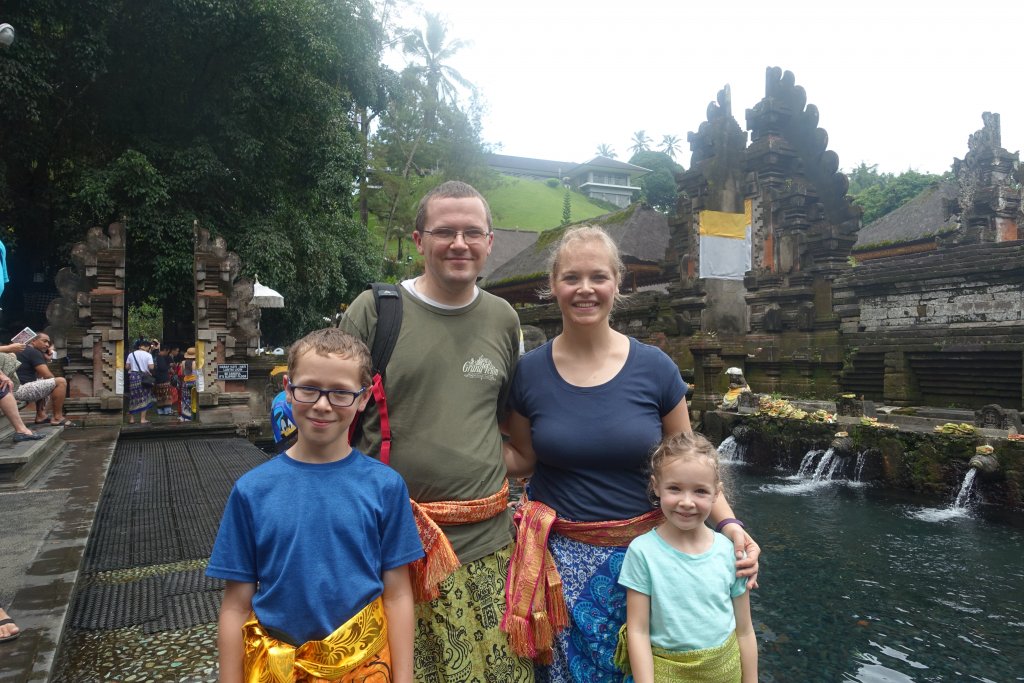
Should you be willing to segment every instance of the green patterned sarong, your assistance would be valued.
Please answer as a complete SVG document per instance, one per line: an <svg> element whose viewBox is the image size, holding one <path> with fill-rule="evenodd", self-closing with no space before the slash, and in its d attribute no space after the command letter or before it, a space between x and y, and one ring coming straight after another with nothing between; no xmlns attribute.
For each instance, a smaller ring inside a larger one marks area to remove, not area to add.
<svg viewBox="0 0 1024 683"><path fill-rule="evenodd" d="M740 683L742 675L740 654L735 630L722 645L711 648L681 652L675 652L658 648L652 648L654 669L654 680L658 683ZM626 625L619 630L619 641L615 656L615 664L621 668L627 676L631 674L626 638Z"/></svg>
<svg viewBox="0 0 1024 683"><path fill-rule="evenodd" d="M507 634L499 628L505 606L505 587L512 545L460 567L440 585L440 596L430 602L416 603L415 608L416 629L414 651L414 678L419 683L534 683L533 662L514 654L509 646Z"/></svg>

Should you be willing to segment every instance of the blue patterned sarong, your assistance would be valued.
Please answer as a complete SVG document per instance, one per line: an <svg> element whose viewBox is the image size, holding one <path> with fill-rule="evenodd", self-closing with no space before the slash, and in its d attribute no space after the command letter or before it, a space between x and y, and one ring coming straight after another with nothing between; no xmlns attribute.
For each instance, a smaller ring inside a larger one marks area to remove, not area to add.
<svg viewBox="0 0 1024 683"><path fill-rule="evenodd" d="M549 666L537 666L537 683L613 683L632 682L632 677L625 678L613 661L618 640L618 633L626 618L626 590L617 583L626 548L593 546L551 532L549 539L549 547L561 577L565 599L570 617L570 626L556 636L553 651L554 662Z"/></svg>

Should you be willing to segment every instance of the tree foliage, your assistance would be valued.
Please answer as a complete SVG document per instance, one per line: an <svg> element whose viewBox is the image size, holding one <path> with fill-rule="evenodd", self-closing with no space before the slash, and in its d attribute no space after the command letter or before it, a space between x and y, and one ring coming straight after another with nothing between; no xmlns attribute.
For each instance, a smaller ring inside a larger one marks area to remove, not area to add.
<svg viewBox="0 0 1024 683"><path fill-rule="evenodd" d="M484 157L485 150L480 137L482 107L475 88L447 63L466 43L449 37L446 26L436 15L426 14L426 27L405 37L404 51L415 60L402 71L390 92L388 104L369 143L372 182L366 196L368 211L377 218L386 241L398 241L398 260L403 259L404 243L411 238L416 210L420 198L426 191L447 179L458 178L484 190L492 181ZM460 86L469 94L464 110L457 93Z"/></svg>
<svg viewBox="0 0 1024 683"><path fill-rule="evenodd" d="M630 150L635 155L642 152L648 151L652 142L651 138L646 134L645 130L638 130L633 135L631 139L632 144Z"/></svg>
<svg viewBox="0 0 1024 683"><path fill-rule="evenodd" d="M617 154L612 147L605 143L598 144L596 151L596 155L611 159L617 158Z"/></svg>
<svg viewBox="0 0 1024 683"><path fill-rule="evenodd" d="M661 147L660 151L664 153L674 160L676 155L680 149L680 141L677 135L663 135L662 138Z"/></svg>
<svg viewBox="0 0 1024 683"><path fill-rule="evenodd" d="M571 223L571 191L567 188L564 194L563 201L561 225L564 226Z"/></svg>
<svg viewBox="0 0 1024 683"><path fill-rule="evenodd" d="M638 181L642 189L641 198L644 202L659 211L670 214L675 212L678 193L675 177L675 173L684 171L683 167L677 163L665 152L655 151L642 151L634 154L629 163L652 170Z"/></svg>
<svg viewBox="0 0 1024 683"><path fill-rule="evenodd" d="M229 248L241 254L244 269L285 294L287 307L264 334L288 341L317 325L377 273L368 238L353 217L352 188L364 165L355 110L379 103L387 73L379 66L380 30L368 0L168 0L154 4L129 0L36 0L5 7L3 19L17 26L19 41L0 56L0 220L16 229L18 240L47 259L67 260L66 250L92 225L124 219L128 232L129 302L155 296L170 314L191 317L191 262L193 221L226 238Z"/></svg>
<svg viewBox="0 0 1024 683"><path fill-rule="evenodd" d="M879 173L876 165L869 166L862 161L857 167L847 173L850 184L849 193L853 198L854 203L863 209L862 222L866 225L898 208L918 195L925 189L945 177L933 174L923 174L913 170L909 170L897 175L890 173Z"/></svg>

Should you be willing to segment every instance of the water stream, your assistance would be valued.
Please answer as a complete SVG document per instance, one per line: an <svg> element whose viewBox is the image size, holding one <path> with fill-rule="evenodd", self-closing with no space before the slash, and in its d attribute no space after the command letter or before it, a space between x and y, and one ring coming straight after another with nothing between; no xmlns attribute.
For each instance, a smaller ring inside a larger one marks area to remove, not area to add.
<svg viewBox="0 0 1024 683"><path fill-rule="evenodd" d="M763 548L761 588L753 592L752 603L760 650L762 682L862 681L866 683L964 681L1024 681L1024 520L1014 517L989 522L978 513L942 519L920 518L921 510L937 509L936 502L844 480L814 482L816 487L802 487L791 478L750 475L745 469L731 468L724 472L731 502Z"/></svg>
<svg viewBox="0 0 1024 683"><path fill-rule="evenodd" d="M739 444L733 436L729 436L721 442L717 449L719 456L719 461L723 463L737 464L741 464L745 462L745 446Z"/></svg>

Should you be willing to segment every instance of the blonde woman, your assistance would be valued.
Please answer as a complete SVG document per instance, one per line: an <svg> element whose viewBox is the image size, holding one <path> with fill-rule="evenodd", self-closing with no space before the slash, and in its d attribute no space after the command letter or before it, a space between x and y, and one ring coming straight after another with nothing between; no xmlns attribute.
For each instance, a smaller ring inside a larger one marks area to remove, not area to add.
<svg viewBox="0 0 1024 683"><path fill-rule="evenodd" d="M538 661L537 681L619 683L624 678L613 662L618 632L626 617L625 590L616 583L628 543L658 525L664 517L648 498L648 457L664 436L691 432L684 382L674 362L663 352L612 329L609 318L618 298L624 270L615 242L599 227L584 226L568 230L550 257L550 293L561 310L563 330L556 338L521 358L510 394L510 411L506 426L511 439L504 453L510 476L529 477L528 502L520 511L519 534L510 572L508 607L503 624L514 647ZM711 512L711 521L733 541L738 555L737 574L756 586L758 547L735 518L725 496L719 496Z"/></svg>

